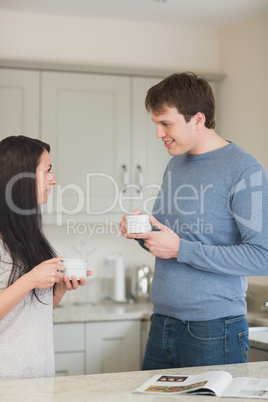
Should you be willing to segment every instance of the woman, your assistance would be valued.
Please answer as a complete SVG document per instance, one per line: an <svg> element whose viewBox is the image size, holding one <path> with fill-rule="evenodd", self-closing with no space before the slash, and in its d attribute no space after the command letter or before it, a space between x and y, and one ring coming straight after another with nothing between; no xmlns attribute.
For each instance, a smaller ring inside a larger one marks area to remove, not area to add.
<svg viewBox="0 0 268 402"><path fill-rule="evenodd" d="M51 161L49 153L50 149L49 145L38 140L22 136L12 136L0 141L0 313L0 378L24 378L54 376L53 318L53 311L67 290L76 289L79 285L75 277L70 281L61 271L65 268L60 262L63 257L57 257L55 252L43 234L39 206L47 202L52 186L57 183L51 171ZM82 277L79 284L85 286L86 280ZM86 275L91 275L92 271L88 271Z"/></svg>

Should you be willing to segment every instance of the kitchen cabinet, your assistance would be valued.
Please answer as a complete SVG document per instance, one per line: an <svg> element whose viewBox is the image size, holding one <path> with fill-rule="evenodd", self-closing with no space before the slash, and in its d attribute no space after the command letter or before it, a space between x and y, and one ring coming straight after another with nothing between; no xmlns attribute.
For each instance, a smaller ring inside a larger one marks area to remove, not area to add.
<svg viewBox="0 0 268 402"><path fill-rule="evenodd" d="M86 324L86 374L130 371L141 370L140 350L141 326L140 320L130 320L128 321L116 321L89 323Z"/></svg>
<svg viewBox="0 0 268 402"><path fill-rule="evenodd" d="M148 337L151 324L151 321L148 319L141 321L141 353L140 355L141 359L141 363L142 365L143 358L145 353L147 342Z"/></svg>
<svg viewBox="0 0 268 402"><path fill-rule="evenodd" d="M151 78L105 75L52 72L43 72L42 77L42 118L41 139L51 144L52 150L53 171L59 184L56 190L56 204L48 205L47 212L57 209L59 221L64 215L71 215L80 221L84 213L87 220L97 220L116 215L116 222L123 213L131 213L136 206L148 214L152 209L153 201L158 192L167 162L170 158L161 141L155 139L155 127L151 120L150 114L145 109L144 102L147 90L161 79Z"/></svg>
<svg viewBox="0 0 268 402"><path fill-rule="evenodd" d="M112 213L118 210L118 196L124 184L124 170L130 165L130 78L121 76L56 72L43 72L42 77L42 116L41 139L51 144L51 155L53 163L53 172L59 184L56 190L56 205L52 206L53 211L57 210L59 215L71 215L76 218L82 214L87 214L87 220L94 216Z"/></svg>
<svg viewBox="0 0 268 402"><path fill-rule="evenodd" d="M64 376L83 375L84 373L84 352L72 352L68 353L56 353L55 356L55 376Z"/></svg>
<svg viewBox="0 0 268 402"><path fill-rule="evenodd" d="M77 375L140 370L141 364L141 320L124 320L122 321L116 321L54 324L54 340L56 376Z"/></svg>
<svg viewBox="0 0 268 402"><path fill-rule="evenodd" d="M156 130L149 113L145 110L144 102L147 90L163 78L161 74L157 77L136 76L132 74L112 74L106 73L54 71L12 69L0 68L0 103L1 117L0 122L1 136L23 134L34 138L38 137L51 145L51 156L54 174L58 183L54 188L47 204L41 207L44 213L44 222L60 225L71 220L72 224L86 222L118 223L123 213L131 213L136 208L140 208L143 213L151 213L155 198L158 193L166 166L170 157L161 140L156 138ZM217 87L211 82L215 92Z"/></svg>
<svg viewBox="0 0 268 402"><path fill-rule="evenodd" d="M84 374L85 370L85 348L84 325L83 323L73 323L71 324L54 324L54 338L55 360L55 366L56 376L79 375Z"/></svg>
<svg viewBox="0 0 268 402"><path fill-rule="evenodd" d="M249 329L249 333L250 347L248 351L248 358L247 362L266 361L268 361L268 327L266 326L261 326L257 327L250 327Z"/></svg>
<svg viewBox="0 0 268 402"><path fill-rule="evenodd" d="M145 99L148 89L159 82L163 78L132 77L132 95L133 99L132 104L132 152L131 156L132 160L132 175L134 187L133 190L133 199L132 208L138 208L145 213L150 214L153 208L154 200L158 193L161 185L164 172L167 164L171 157L163 144L162 140L156 138L156 126L151 119L151 115L145 108Z"/></svg>
<svg viewBox="0 0 268 402"><path fill-rule="evenodd" d="M0 68L0 140L11 135L23 135L35 138L39 138L39 96L40 92L39 83L39 77L40 73L36 71Z"/></svg>
<svg viewBox="0 0 268 402"><path fill-rule="evenodd" d="M247 363L252 362L264 361L268 361L268 351L267 351L253 347L250 347L248 351L248 356Z"/></svg>

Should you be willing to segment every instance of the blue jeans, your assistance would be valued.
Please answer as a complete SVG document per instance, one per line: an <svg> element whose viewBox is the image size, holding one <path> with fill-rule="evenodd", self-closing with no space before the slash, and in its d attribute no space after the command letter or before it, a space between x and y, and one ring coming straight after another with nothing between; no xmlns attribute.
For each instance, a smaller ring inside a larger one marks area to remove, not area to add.
<svg viewBox="0 0 268 402"><path fill-rule="evenodd" d="M166 316L155 314L151 315L151 324L145 353L142 366L143 370L163 369L172 368L200 366L230 364L246 362L247 358L247 351L249 347L248 330L248 324L245 315L227 317L206 321L183 321Z"/></svg>

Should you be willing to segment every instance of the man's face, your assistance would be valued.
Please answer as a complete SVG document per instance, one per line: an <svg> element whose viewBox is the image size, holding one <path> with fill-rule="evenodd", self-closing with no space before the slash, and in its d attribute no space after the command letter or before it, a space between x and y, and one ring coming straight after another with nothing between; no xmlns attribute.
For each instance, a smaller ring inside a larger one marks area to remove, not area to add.
<svg viewBox="0 0 268 402"><path fill-rule="evenodd" d="M186 153L198 153L197 146L198 148L198 140L199 138L197 125L196 116L193 116L190 121L191 122L186 123L184 116L178 112L176 107L166 107L164 113L159 115L152 112L151 114L152 120L157 126L156 130L156 134L157 138L161 138L170 155L180 155Z"/></svg>

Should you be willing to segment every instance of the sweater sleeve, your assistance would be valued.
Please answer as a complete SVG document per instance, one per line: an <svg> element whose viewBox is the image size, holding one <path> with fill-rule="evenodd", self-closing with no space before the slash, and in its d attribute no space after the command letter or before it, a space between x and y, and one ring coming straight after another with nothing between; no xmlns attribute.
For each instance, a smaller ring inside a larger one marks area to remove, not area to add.
<svg viewBox="0 0 268 402"><path fill-rule="evenodd" d="M229 275L258 276L268 276L268 182L267 175L262 167L257 169L253 169L248 169L232 189L230 195L230 200L229 204L230 212L239 231L239 238L235 244L225 245L203 244L199 241L191 241L184 239L181 240L177 261L183 263L187 264L197 269L205 271Z"/></svg>
<svg viewBox="0 0 268 402"><path fill-rule="evenodd" d="M135 239L144 250L149 251L147 247L144 246L144 240L140 239Z"/></svg>
<svg viewBox="0 0 268 402"><path fill-rule="evenodd" d="M197 269L205 271L229 275L250 276L268 276L268 249L262 247L249 244L243 244L232 246L223 246L205 245L200 242L193 242L181 239L180 247L177 261L185 263Z"/></svg>

